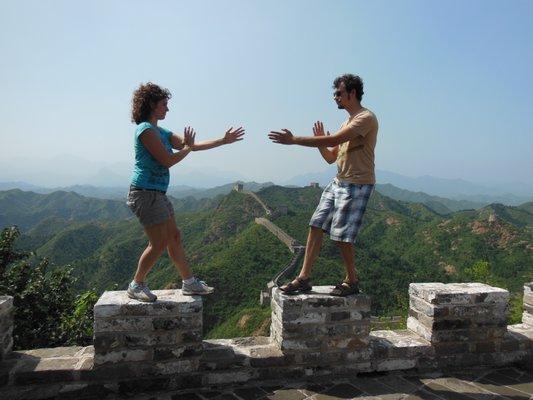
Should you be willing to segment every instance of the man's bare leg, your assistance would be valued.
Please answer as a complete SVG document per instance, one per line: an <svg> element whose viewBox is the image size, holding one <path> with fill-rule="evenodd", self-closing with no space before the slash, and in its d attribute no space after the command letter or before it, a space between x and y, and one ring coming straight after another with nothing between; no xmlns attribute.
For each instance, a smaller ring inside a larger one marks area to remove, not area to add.
<svg viewBox="0 0 533 400"><path fill-rule="evenodd" d="M321 248L323 236L323 232L322 229L314 227L310 227L307 240L305 254L302 268L299 274L298 278L308 279L311 273L312 268ZM298 285L298 281L296 279L291 282L295 285ZM286 288L285 284L282 288Z"/></svg>
<svg viewBox="0 0 533 400"><path fill-rule="evenodd" d="M310 276L312 268L320 251L322 243L323 237L323 233L322 229L314 227L310 227L307 240L305 254L301 272L300 272L299 276L306 279Z"/></svg>
<svg viewBox="0 0 533 400"><path fill-rule="evenodd" d="M355 264L355 248L352 243L344 242L337 242L336 243L340 250L341 254L346 270L346 274L345 281L352 283L358 282L358 276Z"/></svg>

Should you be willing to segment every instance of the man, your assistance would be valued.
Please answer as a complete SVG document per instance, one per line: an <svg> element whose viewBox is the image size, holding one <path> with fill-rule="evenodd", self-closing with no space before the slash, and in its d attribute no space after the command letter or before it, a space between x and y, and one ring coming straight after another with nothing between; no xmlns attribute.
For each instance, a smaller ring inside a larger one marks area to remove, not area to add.
<svg viewBox="0 0 533 400"><path fill-rule="evenodd" d="M350 74L345 74L335 79L333 86L335 100L339 109L345 109L349 115L348 119L343 123L339 131L332 135L325 134L322 122L318 121L314 124L313 131L314 136L305 137L295 136L287 129L270 132L269 137L274 143L289 145L293 144L310 147L317 147L325 161L330 164L336 161L338 169L337 177L325 188L318 206L309 223L310 227L302 269L298 277L280 288L286 295L311 291L310 276L312 267L319 253L324 231L338 245L346 270L346 278L334 288L331 295L344 296L359 293L359 282L355 262L355 252L354 245L369 198L375 185L374 154L378 128L377 118L372 112L361 105L363 93L363 83L360 77Z"/></svg>

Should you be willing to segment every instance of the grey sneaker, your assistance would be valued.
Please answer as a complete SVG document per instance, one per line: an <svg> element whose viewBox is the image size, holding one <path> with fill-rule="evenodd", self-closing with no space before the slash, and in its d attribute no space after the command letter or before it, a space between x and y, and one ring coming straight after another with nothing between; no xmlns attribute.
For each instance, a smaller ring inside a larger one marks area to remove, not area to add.
<svg viewBox="0 0 533 400"><path fill-rule="evenodd" d="M157 299L157 295L153 294L145 283L138 284L133 282L129 284L127 292L128 297L134 299L145 302L155 302Z"/></svg>
<svg viewBox="0 0 533 400"><path fill-rule="evenodd" d="M214 289L213 287L209 287L205 282L197 278L196 277L194 282L190 284L183 282L182 289L182 293L185 295L204 295L208 294L213 293Z"/></svg>

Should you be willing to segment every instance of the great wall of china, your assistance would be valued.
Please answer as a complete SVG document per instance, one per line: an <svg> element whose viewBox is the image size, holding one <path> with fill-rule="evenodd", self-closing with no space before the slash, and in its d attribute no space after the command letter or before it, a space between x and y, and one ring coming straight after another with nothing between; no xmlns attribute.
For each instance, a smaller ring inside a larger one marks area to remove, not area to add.
<svg viewBox="0 0 533 400"><path fill-rule="evenodd" d="M203 338L203 299L199 296L183 296L180 289L155 291L159 299L154 303L144 303L127 298L125 291L104 292L94 307L94 338L92 346L55 348L13 351L13 298L0 295L0 398L8 400L43 399L95 399L164 390L210 390L231 386L274 385L281 380L315 382L343 377L354 377L364 373L403 371L415 376L440 371L461 371L517 365L527 370L533 369L533 282L524 284L522 324L507 325L509 310L509 291L479 283L411 283L409 287L409 314L406 330L371 330L371 297L364 294L342 297L328 296L329 286L316 286L311 293L286 297L277 287L272 287L270 336L209 340ZM292 238L279 229L270 230L286 244L294 244ZM494 392L486 391L486 398L498 398ZM262 226L278 227L261 221Z"/></svg>

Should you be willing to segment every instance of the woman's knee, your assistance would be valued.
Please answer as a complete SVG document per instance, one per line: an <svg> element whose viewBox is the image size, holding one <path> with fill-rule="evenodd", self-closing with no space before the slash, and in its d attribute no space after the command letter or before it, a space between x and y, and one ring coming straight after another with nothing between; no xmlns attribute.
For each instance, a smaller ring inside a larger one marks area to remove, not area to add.
<svg viewBox="0 0 533 400"><path fill-rule="evenodd" d="M165 250L168 244L168 241L166 237L164 237L154 241L150 241L148 246L150 247L153 252L160 254Z"/></svg>

